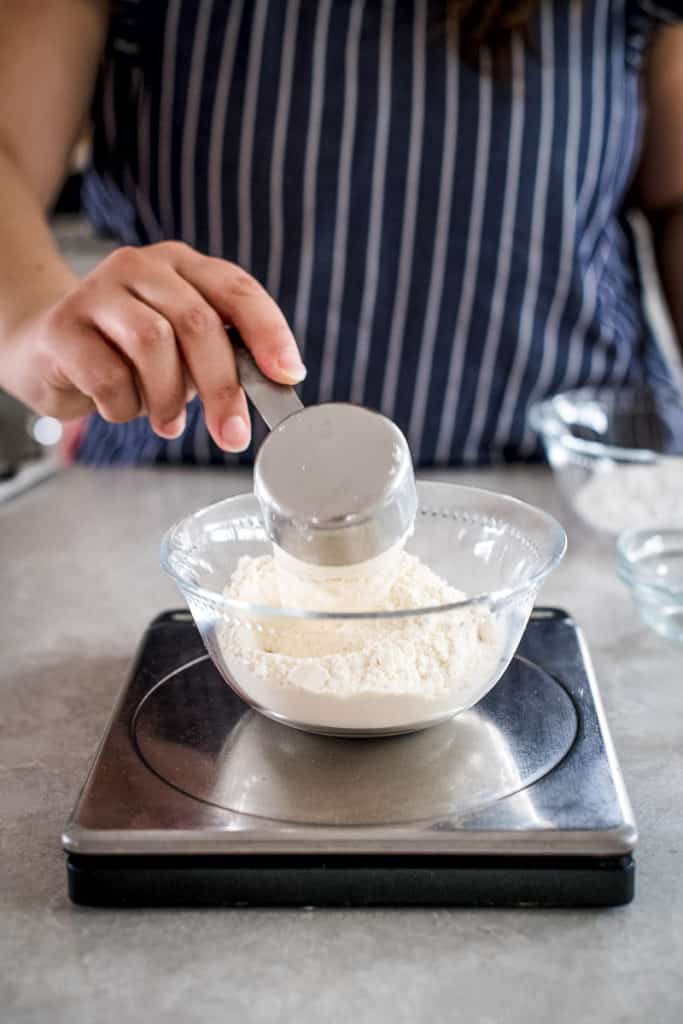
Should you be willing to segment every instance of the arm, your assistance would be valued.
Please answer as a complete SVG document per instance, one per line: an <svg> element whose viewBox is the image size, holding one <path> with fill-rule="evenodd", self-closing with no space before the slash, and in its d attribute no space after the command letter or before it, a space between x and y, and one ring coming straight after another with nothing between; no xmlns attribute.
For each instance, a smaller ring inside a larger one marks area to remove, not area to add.
<svg viewBox="0 0 683 1024"><path fill-rule="evenodd" d="M186 400L199 391L208 427L218 446L235 451L247 446L250 432L246 399L240 387L233 353L223 325L236 325L263 371L277 381L293 385L305 375L294 339L279 308L256 281L234 264L202 255L178 242L117 250L81 282L75 278L58 254L45 215L63 179L69 155L88 112L107 31L108 0L0 0L0 385L38 412L69 420L96 409L108 420L122 423L145 412L160 437L175 437L184 430Z"/></svg>
<svg viewBox="0 0 683 1024"><path fill-rule="evenodd" d="M69 0L55 3L48 0L4 0L0 5L1 28L0 41L0 336L5 337L29 312L64 295L77 281L59 255L47 225L46 211L55 198L65 176L68 158L87 115L106 31L107 15L104 0Z"/></svg>
<svg viewBox="0 0 683 1024"><path fill-rule="evenodd" d="M679 341L683 348L683 25L662 30L655 41L646 70L644 88L647 118L644 148L636 186L636 200L652 224L655 251L661 279Z"/></svg>

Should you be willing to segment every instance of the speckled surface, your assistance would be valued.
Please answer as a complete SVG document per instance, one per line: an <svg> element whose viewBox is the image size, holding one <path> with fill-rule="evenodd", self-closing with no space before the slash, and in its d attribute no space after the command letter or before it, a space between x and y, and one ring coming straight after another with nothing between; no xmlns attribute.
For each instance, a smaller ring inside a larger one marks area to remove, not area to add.
<svg viewBox="0 0 683 1024"><path fill-rule="evenodd" d="M586 535L559 504L549 474L540 469L461 475L456 479L514 493L560 514L570 533L570 551L563 566L544 588L542 600L569 607L588 637L615 742L640 829L637 898L630 907L608 911L377 910L367 911L96 911L73 908L67 898L60 835L140 636L151 616L180 600L158 566L158 540L165 526L194 508L250 486L248 475L176 470L77 471L71 470L0 507L0 549L4 602L1 621L0 720L0 1020L10 1022L102 1022L132 1020L333 1022L460 1020L473 1024L648 1021L659 1024L683 1020L683 889L681 885L683 742L683 651L643 628L615 575L611 544Z"/></svg>

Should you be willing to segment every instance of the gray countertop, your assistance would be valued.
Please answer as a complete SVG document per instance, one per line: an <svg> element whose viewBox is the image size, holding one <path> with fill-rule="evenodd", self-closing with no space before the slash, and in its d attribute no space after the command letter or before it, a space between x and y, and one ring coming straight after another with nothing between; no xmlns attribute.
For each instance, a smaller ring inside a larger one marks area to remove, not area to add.
<svg viewBox="0 0 683 1024"><path fill-rule="evenodd" d="M251 487L247 474L186 470L70 470L0 507L0 548L4 601L1 626L0 802L2 856L0 863L0 1016L4 1022L103 1022L123 1019L212 1021L420 1021L458 1018L471 1024L649 1021L666 1024L683 1018L683 888L678 877L683 836L680 794L683 762L683 652L643 628L615 574L611 543L586 535L561 506L545 469L522 469L462 474L455 479L513 493L559 514L569 529L570 549L564 564L542 591L542 601L567 606L583 628L592 651L615 743L640 829L637 897L631 906L611 911L323 910L98 911L74 908L67 899L60 835L143 629L154 614L181 601L158 567L158 541L165 526L196 507Z"/></svg>

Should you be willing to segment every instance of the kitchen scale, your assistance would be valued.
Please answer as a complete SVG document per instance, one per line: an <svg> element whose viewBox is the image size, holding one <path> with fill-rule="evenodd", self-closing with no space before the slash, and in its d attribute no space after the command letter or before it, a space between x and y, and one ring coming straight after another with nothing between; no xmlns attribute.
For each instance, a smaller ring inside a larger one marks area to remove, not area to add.
<svg viewBox="0 0 683 1024"><path fill-rule="evenodd" d="M226 685L210 661L188 612L165 612L150 624L64 835L70 897L78 904L105 906L243 906L248 905L341 906L404 905L520 906L607 906L627 903L633 898L635 825L587 651L579 630L567 614L554 608L535 609L517 654L500 682L476 707L446 723L419 733L380 739L340 739L298 732L254 712Z"/></svg>

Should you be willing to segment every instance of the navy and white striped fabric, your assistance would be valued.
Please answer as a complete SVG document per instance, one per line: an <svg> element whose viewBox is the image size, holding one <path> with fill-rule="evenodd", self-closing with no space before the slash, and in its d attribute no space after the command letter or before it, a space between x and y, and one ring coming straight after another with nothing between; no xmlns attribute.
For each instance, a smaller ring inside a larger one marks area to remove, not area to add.
<svg viewBox="0 0 683 1024"><path fill-rule="evenodd" d="M239 262L268 287L292 324L310 373L301 390L306 403L336 399L364 403L394 418L409 438L415 461L423 465L470 464L530 457L537 449L524 420L531 401L552 392L581 384L669 379L644 317L633 238L623 208L638 156L642 115L638 88L643 55L659 23L683 16L683 4L600 0L543 2L534 18L531 46L512 42L510 75L491 75L492 55L484 50L476 68L458 59L457 30L444 31L444 0L129 0L115 5L107 53L94 105L96 131L93 166L86 178L85 201L93 220L128 244L179 237L202 251ZM85 462L235 462L211 443L195 400L184 437L170 444L155 438L145 421L115 427L94 416L79 457Z"/></svg>

